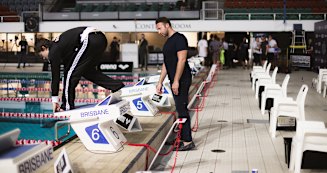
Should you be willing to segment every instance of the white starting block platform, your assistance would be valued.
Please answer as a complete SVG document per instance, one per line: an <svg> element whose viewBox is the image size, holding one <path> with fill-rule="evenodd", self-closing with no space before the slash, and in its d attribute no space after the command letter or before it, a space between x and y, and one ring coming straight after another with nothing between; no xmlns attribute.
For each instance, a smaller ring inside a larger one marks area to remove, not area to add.
<svg viewBox="0 0 327 173"><path fill-rule="evenodd" d="M153 103L154 104L158 107L170 107L174 105L175 105L174 99L173 98L173 94L171 90L170 83L170 82L167 76L166 77L163 82L162 91L162 92L160 95L155 93L151 94L150 97ZM152 84L156 85L158 82L160 78L160 75L152 75L154 76L149 76L142 78L140 78L140 81L146 81L142 83Z"/></svg>
<svg viewBox="0 0 327 173"><path fill-rule="evenodd" d="M141 125L136 117L129 115L130 105L128 101L122 100L113 94L112 94L96 105L91 105L68 111L55 113L56 116L65 115L69 115L70 119L66 122L71 125L75 132L82 142L87 149L94 152L109 152L116 151L122 147L122 143L126 142L126 139L116 124L125 129L131 132L136 131L142 131Z"/></svg>
<svg viewBox="0 0 327 173"><path fill-rule="evenodd" d="M38 144L24 145L20 146L16 146L16 141L20 133L20 129L15 129L0 136L0 167L2 173L18 173L35 172L41 167L46 164L53 159L53 150L52 146L44 144L45 142Z"/></svg>
<svg viewBox="0 0 327 173"><path fill-rule="evenodd" d="M156 94L156 86L155 81L159 79L156 75L154 78L150 77L141 79L138 83L133 86L129 87L122 88L121 91L122 91L121 96L124 99L128 100L130 103L130 110L132 115L139 116L155 116L158 112L159 111L157 107L170 107L174 104L172 104L173 100L172 93L170 89L170 87L168 87L169 83L168 82L164 84L162 94ZM146 80L148 79L154 83L147 83Z"/></svg>
<svg viewBox="0 0 327 173"><path fill-rule="evenodd" d="M97 117L97 119L102 120L100 121L107 120L112 120L126 130L131 131L129 132L138 131L142 131L142 129L137 117L131 116L129 112L130 112L130 104L127 100L123 100L115 95L116 94L111 94L113 95L110 95L99 103L95 105L89 105L81 107L77 109L61 112L57 112L53 114L56 116L67 116L67 114L70 118L70 121L81 121L85 120L92 119L92 117Z"/></svg>

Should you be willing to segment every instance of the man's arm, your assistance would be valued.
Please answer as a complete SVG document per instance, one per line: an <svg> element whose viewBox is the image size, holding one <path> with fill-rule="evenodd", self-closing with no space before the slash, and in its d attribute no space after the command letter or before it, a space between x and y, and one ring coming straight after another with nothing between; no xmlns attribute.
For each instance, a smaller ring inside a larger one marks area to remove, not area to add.
<svg viewBox="0 0 327 173"><path fill-rule="evenodd" d="M176 71L174 78L174 81L172 85L172 89L174 94L177 95L178 95L179 81L183 73L185 65L185 63L187 59L187 50L182 50L177 52L178 60L177 64Z"/></svg>
<svg viewBox="0 0 327 173"><path fill-rule="evenodd" d="M60 75L60 69L61 61L60 56L61 56L58 50L57 51L57 47L53 47L52 51L49 52L49 57L51 58L50 62L51 66L52 79L51 84L52 100L53 106L53 111L56 112L60 111L59 103L59 99L58 97L59 93Z"/></svg>
<svg viewBox="0 0 327 173"><path fill-rule="evenodd" d="M167 72L164 62L162 65L162 68L159 80L156 87L156 92L160 94L162 91L162 84L167 74Z"/></svg>

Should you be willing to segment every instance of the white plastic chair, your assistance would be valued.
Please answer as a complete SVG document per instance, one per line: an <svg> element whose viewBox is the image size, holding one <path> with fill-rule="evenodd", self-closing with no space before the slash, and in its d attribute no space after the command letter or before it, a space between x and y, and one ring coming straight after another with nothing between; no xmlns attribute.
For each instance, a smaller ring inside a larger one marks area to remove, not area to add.
<svg viewBox="0 0 327 173"><path fill-rule="evenodd" d="M267 78L259 78L257 82L256 81L255 90L255 98L258 99L259 94L259 90L260 86L266 87L268 85L272 85L273 83L273 86L276 82L276 77L278 69L278 67L275 67L273 72L271 76L272 77L268 76Z"/></svg>
<svg viewBox="0 0 327 173"><path fill-rule="evenodd" d="M318 80L316 84L317 85L316 88L318 93L321 93L323 81L327 81L327 69L319 69L319 72L317 80Z"/></svg>
<svg viewBox="0 0 327 173"><path fill-rule="evenodd" d="M325 99L326 95L327 85L327 81L325 81L323 85L323 96Z"/></svg>
<svg viewBox="0 0 327 173"><path fill-rule="evenodd" d="M252 71L260 70L261 69L265 70L267 66L268 62L266 60L262 66L258 65L260 66L253 66L253 70Z"/></svg>
<svg viewBox="0 0 327 173"><path fill-rule="evenodd" d="M279 84L270 85L265 87L265 89L262 94L261 103L261 112L263 116L265 112L266 103L268 98L271 98L275 100L277 98L283 98L287 97L287 86L291 75L287 74L284 79L281 87Z"/></svg>
<svg viewBox="0 0 327 173"><path fill-rule="evenodd" d="M270 72L271 63L269 63L265 71L264 72L260 71L262 72L255 72L252 77L252 90L256 89L255 88L255 86L257 79L262 78L270 78L269 72Z"/></svg>
<svg viewBox="0 0 327 173"><path fill-rule="evenodd" d="M327 152L327 130L325 127L324 122L312 121L299 121L298 120L297 125L296 133L292 140L292 143L290 161L289 170L294 170L294 173L300 173L301 169L303 153L307 150L313 151L326 152Z"/></svg>
<svg viewBox="0 0 327 173"><path fill-rule="evenodd" d="M265 61L263 65L264 66L253 66L253 69L250 74L250 81L252 81L252 77L254 73L259 72L265 72L268 64L268 61Z"/></svg>
<svg viewBox="0 0 327 173"><path fill-rule="evenodd" d="M305 100L308 90L308 86L304 84L300 89L297 96L296 100L293 100L293 99L289 97L274 99L274 107L271 108L270 127L271 138L275 138L276 134L277 120L280 115L292 117L296 117L296 121L303 120L305 120L305 113L304 108L305 104Z"/></svg>

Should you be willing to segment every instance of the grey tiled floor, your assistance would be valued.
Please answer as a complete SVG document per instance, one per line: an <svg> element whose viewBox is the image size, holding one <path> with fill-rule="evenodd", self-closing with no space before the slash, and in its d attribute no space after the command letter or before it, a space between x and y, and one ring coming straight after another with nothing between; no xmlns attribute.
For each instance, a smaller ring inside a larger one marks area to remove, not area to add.
<svg viewBox="0 0 327 173"><path fill-rule="evenodd" d="M269 125L260 120L268 120L268 114L262 115L260 111L249 81L249 74L250 70L244 70L239 68L228 70L222 70L218 72L217 83L209 91L204 110L199 113L199 128L197 132L193 133L196 149L188 152L179 152L176 166L174 172L185 173L241 173L250 172L254 168L258 169L260 173L284 173L289 172L285 162L284 145L283 137L292 137L295 132L285 131L277 131L277 137L273 140L268 133ZM307 84L309 88L305 106L306 120L322 121L327 122L327 98L324 98L311 87L312 78L317 76L317 74L306 70L294 71L290 74L290 79L288 87L288 96L295 98L302 84ZM160 165L157 170L169 172L174 161L175 153L168 158L162 159ZM276 82L281 84L286 74L278 72ZM302 172L327 172L327 170L302 170ZM247 119L259 120L255 123L247 123ZM225 151L219 153L211 152L216 149ZM194 125L195 116L193 116L192 119Z"/></svg>

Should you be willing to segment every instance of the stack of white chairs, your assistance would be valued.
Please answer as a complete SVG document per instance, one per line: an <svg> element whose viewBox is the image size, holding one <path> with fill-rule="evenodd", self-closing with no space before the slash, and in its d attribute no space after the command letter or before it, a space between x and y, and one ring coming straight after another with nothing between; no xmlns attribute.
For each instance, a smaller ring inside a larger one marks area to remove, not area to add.
<svg viewBox="0 0 327 173"><path fill-rule="evenodd" d="M265 72L267 67L268 61L264 61L266 62L262 65L264 66L253 66L253 69L250 74L250 81L252 81L252 77L254 73L259 72Z"/></svg>
<svg viewBox="0 0 327 173"><path fill-rule="evenodd" d="M270 98L274 100L280 98L286 98L287 96L287 87L290 77L290 76L288 73L285 77L281 86L278 84L273 84L266 86L264 91L262 92L261 105L261 111L262 115L264 115L266 108L267 99L269 99ZM270 108L268 111L270 112Z"/></svg>
<svg viewBox="0 0 327 173"><path fill-rule="evenodd" d="M265 88L266 86L273 85L276 83L276 77L278 69L278 67L275 67L273 72L271 76L261 77L263 78L258 78L258 80L255 86L255 98L258 99L259 93L259 89L261 86Z"/></svg>
<svg viewBox="0 0 327 173"><path fill-rule="evenodd" d="M324 98L326 94L327 76L327 69L319 69L319 73L317 77L318 78L313 78L312 82L312 86L316 88L317 92L320 93L322 92L322 88L324 88L323 90L324 94Z"/></svg>
<svg viewBox="0 0 327 173"><path fill-rule="evenodd" d="M254 72L252 75L252 90L255 90L256 81L260 78L271 78L269 74L271 65L271 63L269 63L265 71L264 72L262 71Z"/></svg>
<svg viewBox="0 0 327 173"><path fill-rule="evenodd" d="M325 126L324 122L304 121L298 121L297 126L296 133L292 140L291 154L290 161L289 169L295 173L300 173L301 169L303 153L304 152L308 150L313 151L323 152L327 152L327 130Z"/></svg>
<svg viewBox="0 0 327 173"><path fill-rule="evenodd" d="M270 127L269 131L271 135L272 138L275 138L276 134L277 121L278 117L282 115L282 116L295 117L296 121L305 120L305 113L304 109L306 96L308 91L308 86L304 84L300 89L297 96L296 100L293 100L293 98L289 97L274 99L274 107L271 108Z"/></svg>

